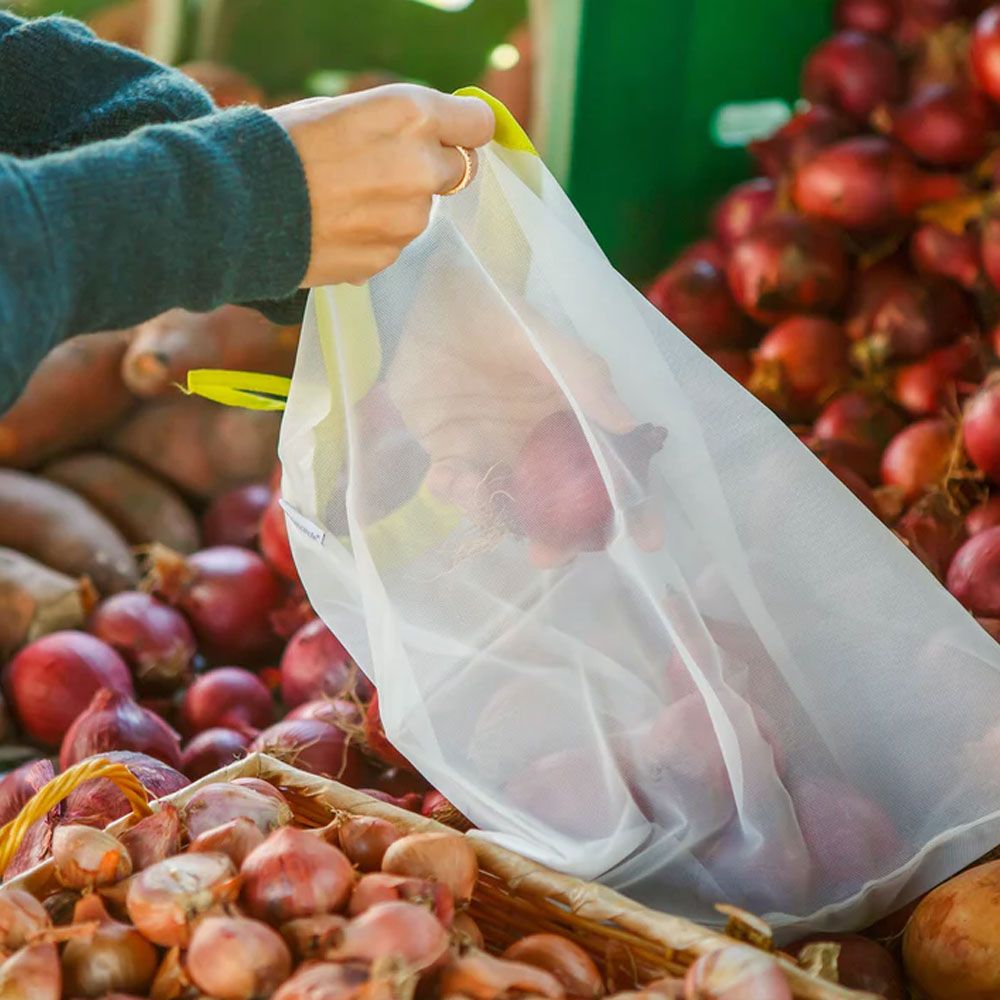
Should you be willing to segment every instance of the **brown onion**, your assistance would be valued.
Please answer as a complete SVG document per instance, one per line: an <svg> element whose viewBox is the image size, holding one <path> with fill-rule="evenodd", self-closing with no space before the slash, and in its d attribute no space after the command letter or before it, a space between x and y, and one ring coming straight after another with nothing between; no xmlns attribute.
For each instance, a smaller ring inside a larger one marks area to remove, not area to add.
<svg viewBox="0 0 1000 1000"><path fill-rule="evenodd" d="M691 1000L792 1000L793 994L786 978L777 962L771 955L747 945L732 945L700 957L689 967L685 980L686 996Z"/></svg>
<svg viewBox="0 0 1000 1000"><path fill-rule="evenodd" d="M211 852L224 854L230 859L235 867L239 869L248 855L265 840L265 836L253 820L241 816L212 829L205 831L193 839L188 847L189 853Z"/></svg>
<svg viewBox="0 0 1000 1000"><path fill-rule="evenodd" d="M86 825L73 824L59 826L53 833L52 850L56 875L63 886L74 889L90 889L115 883L131 875L132 865L128 852L122 843L110 833Z"/></svg>
<svg viewBox="0 0 1000 1000"><path fill-rule="evenodd" d="M967 870L934 889L919 903L907 924L903 940L903 957L908 979L929 1000L973 1000L1000 995L1000 862L994 861Z"/></svg>
<svg viewBox="0 0 1000 1000"><path fill-rule="evenodd" d="M68 729L62 743L60 753L60 767L64 770L84 759L112 750L127 750L144 753L176 769L181 767L181 754L178 734L157 715L137 704L131 696L106 688L97 692L89 704Z"/></svg>
<svg viewBox="0 0 1000 1000"><path fill-rule="evenodd" d="M65 800L63 817L64 821L104 827L113 820L126 815L131 811L131 807L124 795L110 779L100 778L83 782ZM141 783L149 794L150 799L157 799L173 793L189 784L188 779L171 767L145 754L128 751L110 751L99 755L101 759L125 765Z"/></svg>
<svg viewBox="0 0 1000 1000"><path fill-rule="evenodd" d="M269 997L290 974L292 967L291 955L281 936L267 925L255 920L237 917L207 917L195 929L187 955L187 972L196 987L220 1000L256 1000Z"/></svg>
<svg viewBox="0 0 1000 1000"><path fill-rule="evenodd" d="M427 832L408 835L390 845L383 859L382 869L387 873L417 877L439 882L449 889L458 905L468 904L480 872L475 851L470 842L462 835L440 832Z"/></svg>
<svg viewBox="0 0 1000 1000"><path fill-rule="evenodd" d="M241 900L249 915L276 925L295 919L340 910L348 901L353 883L353 869L344 854L312 833L292 827L285 827L271 834L265 842L251 852L241 867L243 883Z"/></svg>
<svg viewBox="0 0 1000 1000"><path fill-rule="evenodd" d="M353 888L348 909L351 916L356 916L381 903L401 901L421 906L432 912L443 926L449 927L454 919L455 909L453 896L447 886L426 879L375 872L364 875Z"/></svg>
<svg viewBox="0 0 1000 1000"><path fill-rule="evenodd" d="M43 943L23 947L0 964L0 996L5 1000L60 1000L62 994L62 978L58 952L54 944Z"/></svg>
<svg viewBox="0 0 1000 1000"><path fill-rule="evenodd" d="M240 880L230 859L222 853L188 853L165 859L142 872L130 882L126 904L130 920L149 940L164 947L187 946L190 941L193 927L199 918L216 907L235 900L239 892Z"/></svg>
<svg viewBox="0 0 1000 1000"><path fill-rule="evenodd" d="M290 822L292 818L292 811L286 803L246 787L229 783L208 785L194 794L182 808L182 816L190 837L194 838L231 820L241 816L249 817L265 834Z"/></svg>
<svg viewBox="0 0 1000 1000"><path fill-rule="evenodd" d="M135 825L121 834L118 838L128 851L132 864L133 871L138 872L180 851L181 847L181 826L179 813L173 805L165 804L158 812L141 820Z"/></svg>
<svg viewBox="0 0 1000 1000"><path fill-rule="evenodd" d="M344 853L350 861L363 872L374 872L380 869L385 852L394 841L400 839L401 835L394 825L386 820L369 816L352 816L347 818L338 830L339 843Z"/></svg>
<svg viewBox="0 0 1000 1000"><path fill-rule="evenodd" d="M437 964L447 953L449 941L447 933L439 921L425 909L403 902L389 902L374 906L348 923L344 930L343 939L331 955L336 961L351 960L373 962L380 959L393 958L406 963L415 971L423 971Z"/></svg>
<svg viewBox="0 0 1000 1000"><path fill-rule="evenodd" d="M339 944L347 921L343 916L330 913L295 919L282 925L279 930L297 961L323 959Z"/></svg>
<svg viewBox="0 0 1000 1000"><path fill-rule="evenodd" d="M137 930L114 920L108 915L99 896L86 896L77 906L73 922L78 924L94 922L95 926L89 934L69 939L64 946L62 957L63 987L67 996L101 997L110 992L117 991L145 994L155 975L158 963L156 950Z"/></svg>
<svg viewBox="0 0 1000 1000"><path fill-rule="evenodd" d="M596 965L590 957L579 945L560 935L545 933L537 933L522 938L507 948L502 958L538 967L552 974L562 985L568 997L579 998L598 998L605 994L604 982Z"/></svg>
<svg viewBox="0 0 1000 1000"><path fill-rule="evenodd" d="M470 951L446 965L439 978L442 996L460 995L475 1000L492 1000L508 994L527 994L540 997L559 998L566 994L557 977L536 966L494 957L482 952Z"/></svg>
<svg viewBox="0 0 1000 1000"><path fill-rule="evenodd" d="M41 903L31 895L23 890L12 888L0 889L0 951L13 952L29 943L33 937L51 925L49 914Z"/></svg>
<svg viewBox="0 0 1000 1000"><path fill-rule="evenodd" d="M181 768L188 778L195 780L222 768L245 756L252 738L250 735L225 728L211 728L200 732L187 743L183 750L181 762Z"/></svg>
<svg viewBox="0 0 1000 1000"><path fill-rule="evenodd" d="M368 970L362 966L324 962L307 964L299 969L274 995L273 1000L353 1000L362 996L364 988L369 981Z"/></svg>

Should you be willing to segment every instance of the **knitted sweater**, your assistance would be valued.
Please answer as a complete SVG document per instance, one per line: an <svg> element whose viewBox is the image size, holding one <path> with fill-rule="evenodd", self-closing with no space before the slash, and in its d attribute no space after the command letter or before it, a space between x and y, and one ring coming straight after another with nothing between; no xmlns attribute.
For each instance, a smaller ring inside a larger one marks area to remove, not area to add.
<svg viewBox="0 0 1000 1000"><path fill-rule="evenodd" d="M286 323L301 312L303 298L296 292L307 267L310 243L309 199L301 163L285 131L263 112L250 107L217 111L205 91L180 73L123 48L100 41L82 24L61 17L27 21L0 11L0 413L12 403L38 362L60 341L74 334L127 327L176 306L204 312L225 303L251 304Z"/></svg>

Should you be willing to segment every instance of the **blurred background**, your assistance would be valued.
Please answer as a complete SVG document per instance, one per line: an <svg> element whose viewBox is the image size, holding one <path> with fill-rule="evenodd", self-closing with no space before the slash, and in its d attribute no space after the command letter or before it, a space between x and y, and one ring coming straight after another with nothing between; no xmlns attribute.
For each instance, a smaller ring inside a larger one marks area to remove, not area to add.
<svg viewBox="0 0 1000 1000"><path fill-rule="evenodd" d="M447 91L477 81L506 102L527 128L615 265L633 281L645 282L703 229L707 208L730 186L750 173L745 143L772 131L790 115L803 57L830 29L832 1L760 0L751 8L737 0L357 0L19 0L6 5L27 16L61 13L85 19L102 36L145 51L167 62L209 61L239 70L260 87L269 103L303 95L332 94L394 78L419 81Z"/></svg>

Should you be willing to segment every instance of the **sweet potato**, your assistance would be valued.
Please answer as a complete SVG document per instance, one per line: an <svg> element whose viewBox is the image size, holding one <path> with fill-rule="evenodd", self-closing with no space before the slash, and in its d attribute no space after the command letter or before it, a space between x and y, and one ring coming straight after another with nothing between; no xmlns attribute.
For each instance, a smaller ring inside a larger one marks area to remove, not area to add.
<svg viewBox="0 0 1000 1000"><path fill-rule="evenodd" d="M84 335L73 338L56 347L38 366L18 400L0 418L0 465L19 468L33 468L62 453L94 443L126 414L136 401L122 380L121 366L131 333L119 331Z"/></svg>
<svg viewBox="0 0 1000 1000"><path fill-rule="evenodd" d="M291 374L298 340L298 327L277 327L255 310L229 305L204 314L172 310L138 327L134 338L122 364L122 376L129 388L138 395L146 397L158 396L173 391L175 384L185 384L188 370L205 368L260 372L287 376Z"/></svg>
<svg viewBox="0 0 1000 1000"><path fill-rule="evenodd" d="M114 453L131 459L171 483L183 493L201 499L209 499L236 486L267 479L275 460L280 414L234 409L196 397L178 397L155 401L141 408L109 436L106 444Z"/></svg>
<svg viewBox="0 0 1000 1000"><path fill-rule="evenodd" d="M50 632L81 627L96 601L97 594L87 578L75 579L51 569L17 551L0 547L0 657L6 658L22 645Z"/></svg>
<svg viewBox="0 0 1000 1000"><path fill-rule="evenodd" d="M100 452L85 452L57 460L44 467L41 474L79 494L112 523L130 544L139 545L159 542L178 552L191 553L197 549L200 541L198 524L193 514L179 495L169 486L124 459Z"/></svg>
<svg viewBox="0 0 1000 1000"><path fill-rule="evenodd" d="M101 593L111 593L134 586L139 576L135 560L126 542L115 528L85 500L65 487L25 473L0 469L0 546L16 549L53 569L73 577L88 576Z"/></svg>

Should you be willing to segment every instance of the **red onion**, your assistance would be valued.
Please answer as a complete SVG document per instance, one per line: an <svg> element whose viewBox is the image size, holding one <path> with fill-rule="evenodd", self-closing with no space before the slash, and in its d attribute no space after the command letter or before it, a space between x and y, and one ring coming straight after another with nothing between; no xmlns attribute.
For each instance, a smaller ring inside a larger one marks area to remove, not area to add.
<svg viewBox="0 0 1000 1000"><path fill-rule="evenodd" d="M384 802L405 811L420 813L424 797L417 793L408 793L400 797L394 796L380 789L360 788L359 791L379 801Z"/></svg>
<svg viewBox="0 0 1000 1000"><path fill-rule="evenodd" d="M318 720L282 720L260 733L251 745L251 750L264 752L294 766L315 774L335 779L352 787L358 787L365 773L364 761L356 748L342 731Z"/></svg>
<svg viewBox="0 0 1000 1000"><path fill-rule="evenodd" d="M971 70L976 83L992 100L1000 102L1000 4L989 7L980 14L975 23L972 34L969 55Z"/></svg>
<svg viewBox="0 0 1000 1000"><path fill-rule="evenodd" d="M955 175L929 173L920 170L906 150L881 136L860 136L839 142L821 151L798 170L794 178L793 197L796 204L803 212L849 229L864 230L878 229L911 218L925 203L957 197L963 190L963 181Z"/></svg>
<svg viewBox="0 0 1000 1000"><path fill-rule="evenodd" d="M892 395L899 404L915 417L935 415L942 412L948 404L957 400L960 394L958 380L964 376L971 376L977 364L975 345L970 340L962 340L955 344L933 351L923 360L912 362L900 368L893 374Z"/></svg>
<svg viewBox="0 0 1000 1000"><path fill-rule="evenodd" d="M1000 495L989 498L967 513L965 521L966 532L971 536L1000 525Z"/></svg>
<svg viewBox="0 0 1000 1000"><path fill-rule="evenodd" d="M832 461L824 460L825 465L872 513L881 518L881 513L878 501L868 482L851 467L842 465Z"/></svg>
<svg viewBox="0 0 1000 1000"><path fill-rule="evenodd" d="M770 137L749 143L748 149L762 172L772 178L778 178L789 172L793 172L810 159L820 150L852 133L851 125L841 114L823 105L816 105L795 115Z"/></svg>
<svg viewBox="0 0 1000 1000"><path fill-rule="evenodd" d="M400 797L411 793L416 793L422 796L430 790L430 786L423 777L407 768L399 767L392 767L381 772L377 778L378 787L392 795Z"/></svg>
<svg viewBox="0 0 1000 1000"><path fill-rule="evenodd" d="M747 351L731 349L719 349L706 352L709 357L732 378L745 387L749 384L753 369L753 363L750 355Z"/></svg>
<svg viewBox="0 0 1000 1000"><path fill-rule="evenodd" d="M978 237L972 232L955 233L937 224L928 223L918 227L911 236L910 245L911 259L919 272L953 280L970 291L976 285L982 272L982 263Z"/></svg>
<svg viewBox="0 0 1000 1000"><path fill-rule="evenodd" d="M269 690L257 676L239 667L220 667L209 671L196 679L186 692L181 707L181 715L185 732L196 734L207 729L222 727L252 735L273 722L275 713L274 701Z"/></svg>
<svg viewBox="0 0 1000 1000"><path fill-rule="evenodd" d="M559 411L542 420L534 429L521 449L510 487L516 521L520 530L532 540L557 549L599 550L607 544L612 526L612 503L593 452L575 415L568 411ZM645 423L627 434L616 437L615 454L637 479L644 482L650 460L663 447L666 431Z"/></svg>
<svg viewBox="0 0 1000 1000"><path fill-rule="evenodd" d="M301 628L318 617L300 585L293 585L290 592L279 607L270 613L269 618L272 629L280 639L288 640Z"/></svg>
<svg viewBox="0 0 1000 1000"><path fill-rule="evenodd" d="M287 714L286 719L314 719L339 728L343 728L346 732L360 731L363 719L362 709L355 702L344 699L333 699L323 698L301 704Z"/></svg>
<svg viewBox="0 0 1000 1000"><path fill-rule="evenodd" d="M980 617L975 620L995 641L1000 642L1000 618L988 618Z"/></svg>
<svg viewBox="0 0 1000 1000"><path fill-rule="evenodd" d="M954 451L955 435L953 427L947 420L930 418L912 424L894 437L884 452L881 466L883 482L888 486L898 487L902 492L904 500L910 503L927 490L941 483L948 472Z"/></svg>
<svg viewBox="0 0 1000 1000"><path fill-rule="evenodd" d="M211 773L245 756L251 740L251 735L224 728L210 728L200 732L188 742L183 751L181 762L181 770L192 781Z"/></svg>
<svg viewBox="0 0 1000 1000"><path fill-rule="evenodd" d="M280 663L282 699L287 706L294 708L308 701L326 697L355 697L362 701L369 699L375 688L351 660L346 649L321 620L317 619L302 627L293 637L286 648Z"/></svg>
<svg viewBox="0 0 1000 1000"><path fill-rule="evenodd" d="M659 275L647 292L648 299L691 340L704 350L741 344L747 340L749 329L747 322L734 301L727 285L723 266L710 263L703 259L693 257L678 261Z"/></svg>
<svg viewBox="0 0 1000 1000"><path fill-rule="evenodd" d="M381 721L378 696L377 691L373 696L367 708L364 721L364 736L367 750L375 757L387 765L401 767L416 772L416 768L400 753L394 747L387 738Z"/></svg>
<svg viewBox="0 0 1000 1000"><path fill-rule="evenodd" d="M260 526L260 548L265 558L272 569L282 577L293 582L299 582L298 573L294 562L288 537L286 517L280 503L280 496L276 494L272 498L261 519Z"/></svg>
<svg viewBox="0 0 1000 1000"><path fill-rule="evenodd" d="M750 387L755 388L764 381L774 383L763 387L765 397L774 393L780 402L788 395L791 408L813 406L843 384L850 373L848 358L848 341L842 328L831 320L807 316L793 316L778 324L763 338L755 354L755 374ZM788 409L779 404L778 409Z"/></svg>
<svg viewBox="0 0 1000 1000"><path fill-rule="evenodd" d="M102 778L87 781L78 786L64 802L63 821L102 827L128 813L132 810L126 798L110 780ZM151 799L157 799L173 793L189 784L188 779L171 767L145 754L128 751L110 751L99 754L100 758L125 765L146 789Z"/></svg>
<svg viewBox="0 0 1000 1000"><path fill-rule="evenodd" d="M424 795L420 810L421 814L454 829L464 832L474 827L470 821L440 792L432 789Z"/></svg>
<svg viewBox="0 0 1000 1000"><path fill-rule="evenodd" d="M992 481L1000 483L1000 376L991 376L965 406L962 427L962 434L966 452L973 463Z"/></svg>
<svg viewBox="0 0 1000 1000"><path fill-rule="evenodd" d="M681 251L675 259L674 264L684 261L695 260L702 260L717 268L724 268L726 261L726 252L717 241L707 238L695 242Z"/></svg>
<svg viewBox="0 0 1000 1000"><path fill-rule="evenodd" d="M249 484L220 495L210 504L202 519L202 532L206 547L233 546L253 548L257 539L261 519L271 500L272 490L265 484Z"/></svg>
<svg viewBox="0 0 1000 1000"><path fill-rule="evenodd" d="M11 703L26 734L33 740L46 746L57 746L70 725L101 687L107 687L124 694L134 694L131 677L124 661L109 645L83 632L66 631L49 634L24 647L9 664L6 686Z"/></svg>
<svg viewBox="0 0 1000 1000"><path fill-rule="evenodd" d="M848 442L879 455L894 435L904 428L904 420L880 398L861 391L844 392L827 405L816 420L813 429L817 437L823 440Z"/></svg>
<svg viewBox="0 0 1000 1000"><path fill-rule="evenodd" d="M906 1000L907 995L901 971L889 951L877 942L855 934L813 934L788 946L787 951L809 969L810 949L819 960L818 948L826 951L827 962L818 962L819 967L831 967L836 976L835 982L850 989L866 991L888 1000Z"/></svg>
<svg viewBox="0 0 1000 1000"><path fill-rule="evenodd" d="M895 0L838 0L834 15L835 23L839 28L881 35L890 35L898 19L898 12Z"/></svg>
<svg viewBox="0 0 1000 1000"><path fill-rule="evenodd" d="M804 65L801 82L802 95L813 103L831 105L858 119L865 119L878 106L895 100L901 90L901 75L897 57L891 46L877 36L847 29L827 39L811 52Z"/></svg>
<svg viewBox="0 0 1000 1000"><path fill-rule="evenodd" d="M1000 289L1000 207L989 202L980 221L980 239L979 248L984 272L995 289Z"/></svg>
<svg viewBox="0 0 1000 1000"><path fill-rule="evenodd" d="M238 818L245 818L253 821L262 833L268 834L274 830L291 822L293 814L286 801L280 795L276 798L251 788L233 782L208 784L193 794L182 808L182 816L190 838L193 840Z"/></svg>
<svg viewBox="0 0 1000 1000"><path fill-rule="evenodd" d="M848 285L848 261L839 233L821 221L790 214L769 217L732 249L726 275L735 299L748 314L762 323L773 323L796 313L828 312L841 302Z"/></svg>
<svg viewBox="0 0 1000 1000"><path fill-rule="evenodd" d="M55 776L53 765L47 758L26 763L7 774L0 782L0 826L13 820L33 795ZM44 859L50 853L53 829L59 817L60 810L58 806L29 827L18 849L7 868L0 876L9 879L33 867Z"/></svg>
<svg viewBox="0 0 1000 1000"><path fill-rule="evenodd" d="M857 283L846 323L847 335L853 340L867 339L867 345L874 361L882 363L889 359L920 359L931 350L975 329L975 319L969 300L963 292L951 282L929 279L919 280L889 260L864 272Z"/></svg>
<svg viewBox="0 0 1000 1000"><path fill-rule="evenodd" d="M950 592L975 615L986 618L1000 618L1000 527L993 527L977 533L962 546L952 561L947 576L947 586Z"/></svg>
<svg viewBox="0 0 1000 1000"><path fill-rule="evenodd" d="M895 526L895 531L908 545L911 550L939 580L944 580L950 563L967 537L963 517L954 511L943 495L933 492L920 500L903 514Z"/></svg>
<svg viewBox="0 0 1000 1000"><path fill-rule="evenodd" d="M761 177L742 182L730 190L715 207L712 219L712 229L724 249L729 250L740 240L751 233L758 223L774 210L777 197L777 187L774 181L765 177Z"/></svg>
<svg viewBox="0 0 1000 1000"><path fill-rule="evenodd" d="M268 658L276 646L276 639L269 623L269 615L281 602L281 589L263 558L248 550L236 547L219 546L199 552L187 558L157 546L152 555L153 568L148 582L151 589L185 613L193 628L202 651L213 661L259 662Z"/></svg>
<svg viewBox="0 0 1000 1000"><path fill-rule="evenodd" d="M181 827L179 813L173 805L164 804L160 810L141 820L118 836L119 841L127 849L133 872L139 872L180 852L181 848Z"/></svg>
<svg viewBox="0 0 1000 1000"><path fill-rule="evenodd" d="M989 137L996 124L995 114L986 100L967 87L949 84L935 84L922 89L906 103L894 109L885 116L892 135L920 160L933 166L962 168L971 165L986 154Z"/></svg>
<svg viewBox="0 0 1000 1000"><path fill-rule="evenodd" d="M130 696L106 688L97 692L89 705L74 721L66 733L60 751L60 767L64 770L83 759L98 755L109 750L128 750L146 754L176 769L181 767L179 736L157 715L139 706Z"/></svg>
<svg viewBox="0 0 1000 1000"><path fill-rule="evenodd" d="M171 692L188 679L196 650L194 637L186 621L178 611L141 592L125 591L108 598L96 607L88 625L89 631L116 650L132 669L141 690L149 692Z"/></svg>

